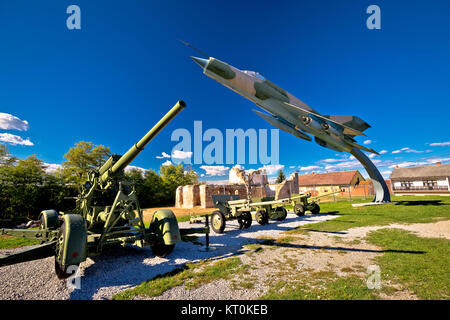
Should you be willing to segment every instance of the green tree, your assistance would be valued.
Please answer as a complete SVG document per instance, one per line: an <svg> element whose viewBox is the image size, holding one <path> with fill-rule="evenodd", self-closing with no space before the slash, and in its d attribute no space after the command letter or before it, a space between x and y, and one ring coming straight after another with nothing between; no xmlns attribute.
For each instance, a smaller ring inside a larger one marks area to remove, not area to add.
<svg viewBox="0 0 450 320"><path fill-rule="evenodd" d="M177 165L174 164L166 166L161 166L159 172L162 182L164 191L164 195L165 203L173 205L175 201L175 193L178 186L193 184L198 183L198 176L196 172L192 170L185 171L184 167L180 164Z"/></svg>
<svg viewBox="0 0 450 320"><path fill-rule="evenodd" d="M8 206L5 211L5 215L10 217L17 216L23 216L32 217L36 209L36 205L39 201L40 195L40 189L43 185L45 172L43 162L33 155L23 159L17 160L17 164L11 167L9 173L8 180L6 183L4 191L8 198Z"/></svg>
<svg viewBox="0 0 450 320"><path fill-rule="evenodd" d="M278 175L276 181L276 183L280 183L284 181L285 180L286 180L285 174L284 174L282 170L279 170Z"/></svg>
<svg viewBox="0 0 450 320"><path fill-rule="evenodd" d="M11 155L6 145L4 144L0 144L0 168L5 167L10 167L14 164L17 159L17 158Z"/></svg>
<svg viewBox="0 0 450 320"><path fill-rule="evenodd" d="M143 207L150 207L161 206L167 203L165 196L163 181L162 180L158 173L153 170L147 170L144 174L144 179L143 186L141 194L142 201L143 203Z"/></svg>
<svg viewBox="0 0 450 320"><path fill-rule="evenodd" d="M95 145L91 142L80 141L65 154L64 157L67 160L63 162L62 167L59 173L67 183L73 183L80 186L87 178L87 173L91 170L99 168L110 156L110 148L102 145Z"/></svg>

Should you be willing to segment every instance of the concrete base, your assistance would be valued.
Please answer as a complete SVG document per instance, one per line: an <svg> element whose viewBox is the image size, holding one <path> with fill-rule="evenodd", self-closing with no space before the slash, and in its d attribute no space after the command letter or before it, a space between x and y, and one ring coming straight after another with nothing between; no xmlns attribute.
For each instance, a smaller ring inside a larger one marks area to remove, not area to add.
<svg viewBox="0 0 450 320"><path fill-rule="evenodd" d="M370 203L366 203L352 204L353 207L356 207L369 206L376 205L382 205L392 203L394 202L368 202Z"/></svg>

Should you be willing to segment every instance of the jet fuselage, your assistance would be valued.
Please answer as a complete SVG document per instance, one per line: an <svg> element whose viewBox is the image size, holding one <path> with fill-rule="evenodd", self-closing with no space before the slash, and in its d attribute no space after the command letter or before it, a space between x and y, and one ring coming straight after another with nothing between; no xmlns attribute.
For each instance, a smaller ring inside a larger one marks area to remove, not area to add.
<svg viewBox="0 0 450 320"><path fill-rule="evenodd" d="M266 79L258 73L251 71L246 71L240 70L226 63L214 58L204 59L193 57L192 58L197 64L202 67L205 75L215 80L253 102L258 106L270 114L269 115L255 111L255 112L273 125L300 138L310 141L313 139L305 133L312 134L315 138L315 142L322 146L336 151L345 152L350 152L355 146L364 150L376 153L374 150L357 145L352 137L354 135L365 135L358 131L335 122L320 114L316 111L288 92ZM369 127L369 125L357 117L353 117ZM350 134L345 134L346 131L352 133Z"/></svg>

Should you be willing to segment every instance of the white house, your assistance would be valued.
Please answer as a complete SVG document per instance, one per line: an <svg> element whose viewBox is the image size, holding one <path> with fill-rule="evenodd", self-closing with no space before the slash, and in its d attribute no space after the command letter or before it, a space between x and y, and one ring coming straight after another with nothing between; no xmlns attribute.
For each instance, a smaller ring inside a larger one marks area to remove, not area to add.
<svg viewBox="0 0 450 320"><path fill-rule="evenodd" d="M439 162L434 165L425 166L407 167L401 168L395 167L390 177L392 184L392 192L396 195L423 195L427 194L446 195L450 195L450 164L442 164Z"/></svg>

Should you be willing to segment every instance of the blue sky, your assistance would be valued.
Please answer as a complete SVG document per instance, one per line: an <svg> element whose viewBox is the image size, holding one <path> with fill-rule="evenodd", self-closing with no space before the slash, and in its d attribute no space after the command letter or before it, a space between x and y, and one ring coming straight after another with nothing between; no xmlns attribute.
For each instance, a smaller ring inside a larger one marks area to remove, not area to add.
<svg viewBox="0 0 450 320"><path fill-rule="evenodd" d="M176 143L169 138L176 128L193 129L194 121L201 120L204 128L230 129L272 129L271 125L253 113L255 105L204 75L188 56L198 54L175 39L183 39L205 52L238 68L257 71L323 114L357 115L373 126L357 142L372 141L366 145L384 153L372 158L386 177L395 165L413 165L433 163L439 159L450 163L450 131L448 127L450 116L450 26L449 22L450 2L446 1L272 1L72 1L0 1L0 137L14 155L22 158L35 154L47 164L61 164L68 149L81 140L109 146L114 153L123 153L153 126L178 99L186 100L187 106L148 146L132 165L156 169L168 159L158 159L164 151L169 154ZM287 174L297 169L301 172L346 170L360 167L348 155L323 148L280 131L279 140L279 163ZM81 30L68 30L66 8L73 3L81 8ZM366 8L373 3L381 8L381 30L368 30ZM193 168L207 180L222 180L227 178L225 167L206 172L200 163ZM263 166L243 164L248 169ZM217 164L230 168L232 164Z"/></svg>

